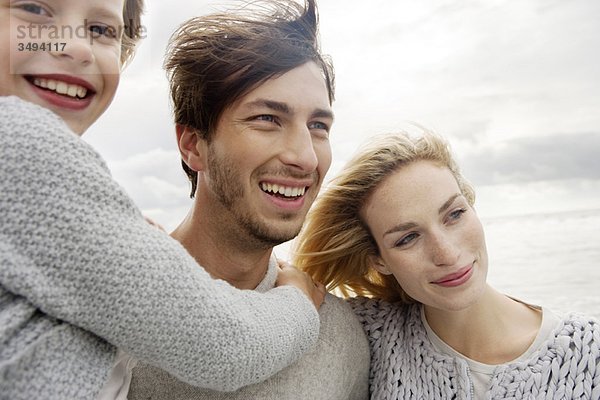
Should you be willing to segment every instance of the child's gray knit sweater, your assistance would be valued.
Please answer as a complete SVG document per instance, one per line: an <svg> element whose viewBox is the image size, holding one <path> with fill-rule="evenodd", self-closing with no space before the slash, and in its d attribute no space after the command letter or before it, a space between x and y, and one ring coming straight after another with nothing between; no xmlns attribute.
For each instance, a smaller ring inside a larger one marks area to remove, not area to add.
<svg viewBox="0 0 600 400"><path fill-rule="evenodd" d="M372 399L382 400L389 399L449 399L462 400L473 399L469 366L465 360L453 358L438 351L429 340L421 319L420 305L401 305L363 298L353 298L350 303L369 337L371 353L370 390ZM600 400L600 326L596 320L572 315L562 320L555 329L552 336L526 361L499 365L495 371L485 399L529 399L568 400L577 399Z"/></svg>
<svg viewBox="0 0 600 400"><path fill-rule="evenodd" d="M0 399L93 399L107 378L117 346L137 358L157 366L194 385L220 390L234 390L244 385L261 381L295 361L316 342L319 328L318 314L308 299L295 287L280 287L263 294L235 289L224 282L212 280L177 241L146 223L132 202L113 180L100 156L67 128L61 120L51 112L13 97L0 98Z"/></svg>

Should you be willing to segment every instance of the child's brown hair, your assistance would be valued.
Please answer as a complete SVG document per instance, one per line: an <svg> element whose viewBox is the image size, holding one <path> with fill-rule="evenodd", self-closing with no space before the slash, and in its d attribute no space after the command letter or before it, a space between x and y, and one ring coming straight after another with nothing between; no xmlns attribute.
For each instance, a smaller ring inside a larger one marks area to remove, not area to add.
<svg viewBox="0 0 600 400"><path fill-rule="evenodd" d="M123 11L124 29L121 46L121 62L122 66L127 65L132 59L135 53L136 45L144 32L141 20L141 16L144 10L144 0L125 0Z"/></svg>

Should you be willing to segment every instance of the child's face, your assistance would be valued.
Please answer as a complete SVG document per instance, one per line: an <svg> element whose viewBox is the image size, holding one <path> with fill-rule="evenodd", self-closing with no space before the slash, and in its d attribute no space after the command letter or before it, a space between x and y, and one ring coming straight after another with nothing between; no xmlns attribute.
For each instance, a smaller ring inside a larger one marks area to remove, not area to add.
<svg viewBox="0 0 600 400"><path fill-rule="evenodd" d="M0 96L14 95L52 110L64 119L71 129L81 135L106 109L112 100L119 82L121 41L123 29L123 0L0 0Z"/></svg>

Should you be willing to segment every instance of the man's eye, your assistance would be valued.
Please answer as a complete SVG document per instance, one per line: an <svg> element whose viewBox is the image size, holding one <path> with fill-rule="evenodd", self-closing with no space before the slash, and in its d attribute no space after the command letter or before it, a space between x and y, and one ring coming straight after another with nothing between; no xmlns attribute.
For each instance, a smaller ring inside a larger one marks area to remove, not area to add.
<svg viewBox="0 0 600 400"><path fill-rule="evenodd" d="M275 122L275 117L272 115L260 115L254 118L257 119L255 120L270 122Z"/></svg>
<svg viewBox="0 0 600 400"><path fill-rule="evenodd" d="M319 121L315 121L309 125L309 128L314 129L321 129L327 131L329 131L329 127L328 125L324 123Z"/></svg>

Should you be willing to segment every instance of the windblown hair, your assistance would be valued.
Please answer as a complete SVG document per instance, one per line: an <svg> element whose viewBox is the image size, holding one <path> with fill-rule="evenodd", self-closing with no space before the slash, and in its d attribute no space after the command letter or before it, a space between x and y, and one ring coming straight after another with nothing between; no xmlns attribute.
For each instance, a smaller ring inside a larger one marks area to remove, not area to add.
<svg viewBox="0 0 600 400"><path fill-rule="evenodd" d="M425 131L424 135L415 138L403 133L380 136L375 138L352 158L338 176L332 180L324 192L320 194L308 214L304 227L296 241L295 249L294 264L309 274L314 280L324 283L328 290L337 289L344 296L360 295L392 301L415 302L402 289L393 275L383 275L371 267L373 257L379 255L379 249L366 224L361 218L361 210L377 187L389 176L404 166L419 160L428 160L448 168L455 178L461 191L472 207L475 200L474 190L461 174L448 145L441 137Z"/></svg>
<svg viewBox="0 0 600 400"><path fill-rule="evenodd" d="M304 6L292 0L267 0L247 3L245 7L226 13L219 13L193 18L184 23L172 36L167 51L165 66L168 75L173 106L175 123L192 128L204 140L209 142L222 113L237 100L267 80L281 75L310 61L315 62L322 71L328 91L330 103L334 101L334 72L330 60L321 53L318 38L318 16L315 0L308 0ZM197 175L182 159L182 166L192 184L191 197L196 193Z"/></svg>
<svg viewBox="0 0 600 400"><path fill-rule="evenodd" d="M144 0L126 0L124 4L123 13L124 29L121 46L121 64L124 68L134 57L137 44L141 38L142 28L141 17L144 10Z"/></svg>

